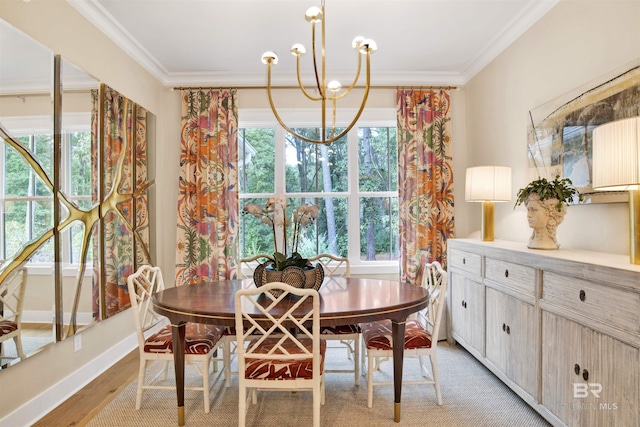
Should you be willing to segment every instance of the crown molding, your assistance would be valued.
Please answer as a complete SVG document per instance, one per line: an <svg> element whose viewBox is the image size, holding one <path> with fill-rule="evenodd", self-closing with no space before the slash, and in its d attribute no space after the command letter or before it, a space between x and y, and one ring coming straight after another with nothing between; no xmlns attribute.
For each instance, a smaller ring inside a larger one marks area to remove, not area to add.
<svg viewBox="0 0 640 427"><path fill-rule="evenodd" d="M156 78L164 83L169 72L125 29L95 0L67 0L71 5L126 53L135 61Z"/></svg>
<svg viewBox="0 0 640 427"><path fill-rule="evenodd" d="M236 86L266 86L266 72L258 74L252 73L213 72L209 73L169 73L164 80L165 86L219 86L223 87ZM457 86L463 84L463 76L456 73L441 73L388 72L384 73L377 73L371 79L371 86L432 86L436 85L447 86ZM271 86L298 86L296 74L287 73L272 77ZM313 85L314 77L309 74L301 76L304 84ZM353 76L334 75L338 80L347 81L353 80ZM358 85L364 85L362 76Z"/></svg>
<svg viewBox="0 0 640 427"><path fill-rule="evenodd" d="M465 84L516 40L537 21L559 3L560 0L530 0L527 6L506 26L504 30L490 41L484 50L481 51L467 66L462 73L463 84Z"/></svg>
<svg viewBox="0 0 640 427"><path fill-rule="evenodd" d="M135 61L167 87L180 86L250 86L267 84L265 74L226 72L186 72L170 73L143 47L95 0L66 0ZM561 0L530 0L527 5L498 36L493 39L461 72L398 72L376 73L371 82L372 86L415 86L440 85L461 86L465 84L509 46L539 19L555 6ZM296 84L297 80L295 74L272 76L272 86ZM347 76L342 80L349 81L353 76Z"/></svg>

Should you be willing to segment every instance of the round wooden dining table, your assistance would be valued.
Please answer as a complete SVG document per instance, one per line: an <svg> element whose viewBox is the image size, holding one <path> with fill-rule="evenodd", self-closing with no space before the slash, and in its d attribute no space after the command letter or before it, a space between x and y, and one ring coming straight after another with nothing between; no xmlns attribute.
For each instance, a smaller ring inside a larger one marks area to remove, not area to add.
<svg viewBox="0 0 640 427"><path fill-rule="evenodd" d="M426 307L428 303L429 293L423 287L402 283L397 281L362 278L338 278L326 277L319 291L320 297L320 326L335 326L361 323L387 319L392 321L393 358L394 370L394 421L399 423L401 412L401 397L405 323L408 315ZM178 413L178 426L184 426L184 372L185 326L187 322L212 324L231 327L235 326L235 309L234 298L236 291L243 288L256 287L252 279L200 283L169 288L154 294L153 305L156 312L169 318L172 326L172 332Z"/></svg>

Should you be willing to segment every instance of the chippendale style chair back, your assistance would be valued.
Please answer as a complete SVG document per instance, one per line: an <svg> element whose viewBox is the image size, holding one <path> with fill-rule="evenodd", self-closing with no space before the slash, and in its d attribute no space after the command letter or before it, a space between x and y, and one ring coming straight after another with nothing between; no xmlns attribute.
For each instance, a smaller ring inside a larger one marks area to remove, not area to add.
<svg viewBox="0 0 640 427"><path fill-rule="evenodd" d="M21 328L22 312L27 280L27 270L24 266L17 269L8 276L0 285L0 359L9 359L4 355L3 342L13 338L16 349L17 357L21 359L25 357L22 344L21 335Z"/></svg>
<svg viewBox="0 0 640 427"><path fill-rule="evenodd" d="M139 347L140 360L136 401L136 410L140 409L143 390L156 389L175 390L175 385L165 385L157 384L157 378L166 379L168 366L168 362L173 361L172 327L167 323L155 332L151 330L161 323L166 323L166 319L153 311L152 296L165 288L160 268L144 265L127 278L131 307L134 312L134 317ZM204 392L204 407L207 414L210 410L210 391L212 387L209 380L210 368L218 347L218 343L222 336L223 328L219 326L187 323L185 330L185 362L195 368L202 377L203 382L201 387L185 387L185 390L198 390ZM164 361L164 367L156 376L147 383L145 377L147 369L155 361Z"/></svg>
<svg viewBox="0 0 640 427"><path fill-rule="evenodd" d="M359 386L360 370L360 327L356 323L351 325L331 326L321 327L321 334L324 340L338 342L346 348L348 358L353 361L353 369L326 369L325 372L332 373L354 373L354 384ZM325 289L330 289L336 282L331 283L331 278L348 278L350 277L350 264L349 259L345 257L341 257L328 253L324 253L309 258L309 261L316 261L322 264L325 271L325 277L329 277L330 279L323 284Z"/></svg>
<svg viewBox="0 0 640 427"><path fill-rule="evenodd" d="M320 427L320 405L324 403L324 378L323 371L326 342L320 338L319 295L316 290L295 288L281 282L273 282L258 288L241 289L235 293L235 317L237 336L237 349L239 373L239 426L244 427L246 422L248 391L253 403L257 403L257 390L302 390L313 391L313 427ZM295 407L291 413L295 415Z"/></svg>
<svg viewBox="0 0 640 427"><path fill-rule="evenodd" d="M274 261L273 256L266 254L258 254L251 257L243 258L239 260L239 278L242 279L248 278L252 278L255 268L259 263L263 263L266 261Z"/></svg>
<svg viewBox="0 0 640 427"><path fill-rule="evenodd" d="M239 372L231 370L231 358L235 351L236 339L235 328L231 327L225 327L221 343L223 350L223 362L226 385L226 387L230 387L231 383L231 376L236 374ZM253 278L253 274L257 265L269 261L274 261L273 256L266 254L258 254L251 257L239 259L239 279Z"/></svg>
<svg viewBox="0 0 640 427"><path fill-rule="evenodd" d="M426 308L418 312L416 316L407 320L405 326L404 349L404 357L418 357L422 375L426 380L410 381L403 380L403 384L434 384L438 406L442 404L436 358L438 337L447 288L447 273L438 262L425 263L421 286L429 290L429 301ZM361 324L362 335L367 355L367 365L368 407L372 407L373 397L373 387L381 385L392 385L392 382L374 382L374 371L378 370L381 363L392 358L393 350L391 339L392 327L390 320L374 322ZM432 374L428 371L425 363L425 356L429 357Z"/></svg>

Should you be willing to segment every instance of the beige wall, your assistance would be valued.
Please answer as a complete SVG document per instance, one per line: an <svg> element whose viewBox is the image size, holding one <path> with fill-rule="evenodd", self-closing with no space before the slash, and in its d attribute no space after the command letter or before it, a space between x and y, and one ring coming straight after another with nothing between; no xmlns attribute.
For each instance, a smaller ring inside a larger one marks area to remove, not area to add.
<svg viewBox="0 0 640 427"><path fill-rule="evenodd" d="M480 225L481 208L479 204L464 202L463 178L467 166L495 164L509 166L513 169L512 193L514 198L518 190L527 184L526 172L527 160L526 145L528 111L622 66L640 58L640 3L636 0L611 1L563 0L506 50L466 84L466 123L468 162L462 163L455 158L455 170L458 177L456 191L456 235L463 237L472 233L476 235ZM568 213L558 230L558 240L562 247L626 254L628 249L628 216L626 203L571 206ZM513 210L514 202L495 204L495 237L527 242L531 231L527 224L525 209L521 206Z"/></svg>

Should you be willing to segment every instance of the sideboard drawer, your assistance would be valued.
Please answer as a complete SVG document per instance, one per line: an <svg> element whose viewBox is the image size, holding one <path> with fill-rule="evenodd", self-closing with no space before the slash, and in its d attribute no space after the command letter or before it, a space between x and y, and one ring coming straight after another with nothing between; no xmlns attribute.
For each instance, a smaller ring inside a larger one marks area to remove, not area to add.
<svg viewBox="0 0 640 427"><path fill-rule="evenodd" d="M451 267L466 271L476 276L481 277L481 255L468 252L460 250L451 250L449 254L449 258L448 262Z"/></svg>
<svg viewBox="0 0 640 427"><path fill-rule="evenodd" d="M487 257L485 261L485 278L492 281L522 293L529 296L535 297L536 269L532 267L491 258Z"/></svg>
<svg viewBox="0 0 640 427"><path fill-rule="evenodd" d="M543 279L543 288L542 299L559 306L634 334L640 334L640 294L615 288L605 285L545 271Z"/></svg>

